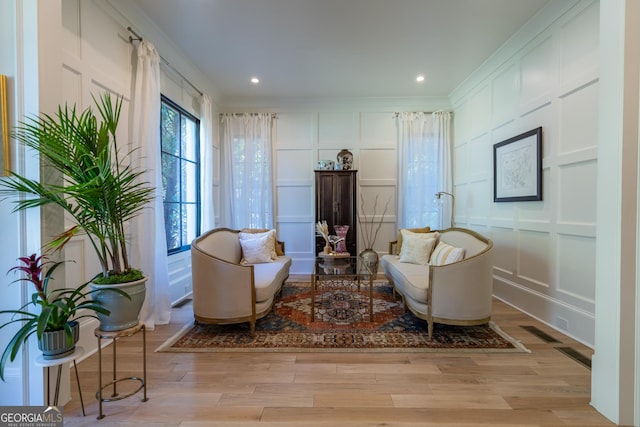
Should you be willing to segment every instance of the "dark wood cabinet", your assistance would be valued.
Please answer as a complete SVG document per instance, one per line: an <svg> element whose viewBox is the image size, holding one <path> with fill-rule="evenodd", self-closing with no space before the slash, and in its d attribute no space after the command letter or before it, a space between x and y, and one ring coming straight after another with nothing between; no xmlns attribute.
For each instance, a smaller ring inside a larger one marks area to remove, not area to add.
<svg viewBox="0 0 640 427"><path fill-rule="evenodd" d="M316 209L316 222L326 220L328 225L329 234L335 234L334 225L348 225L349 229L346 238L346 250L353 256L357 255L357 202L356 193L357 183L357 170L349 170L347 171L315 171ZM316 236L316 254L322 253L325 243L321 236Z"/></svg>

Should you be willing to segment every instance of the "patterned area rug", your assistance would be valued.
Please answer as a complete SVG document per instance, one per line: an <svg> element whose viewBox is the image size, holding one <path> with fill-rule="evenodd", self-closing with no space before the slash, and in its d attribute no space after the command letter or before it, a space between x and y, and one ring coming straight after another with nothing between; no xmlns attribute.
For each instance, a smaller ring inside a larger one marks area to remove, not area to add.
<svg viewBox="0 0 640 427"><path fill-rule="evenodd" d="M373 296L373 322L369 321L369 291L367 285L360 288L339 286L316 293L315 311L315 321L311 323L311 292L309 282L287 282L274 306L273 311L256 323L256 337L251 337L248 323L225 325L194 325L192 321L155 351L166 352L233 352L256 351L280 352L323 351L364 351L399 352L434 351L473 351L477 352L528 351L524 346L510 337L493 324L476 326L454 326L435 324L432 341L427 338L427 323L404 309L401 299L393 295L392 288L387 282L375 282Z"/></svg>

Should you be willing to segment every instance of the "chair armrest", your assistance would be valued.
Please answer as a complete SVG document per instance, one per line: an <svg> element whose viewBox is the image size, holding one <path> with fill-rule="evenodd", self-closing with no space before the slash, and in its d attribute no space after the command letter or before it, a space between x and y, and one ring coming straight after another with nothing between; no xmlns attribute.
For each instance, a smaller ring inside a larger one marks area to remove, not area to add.
<svg viewBox="0 0 640 427"><path fill-rule="evenodd" d="M250 265L246 266L228 262L206 253L192 245L192 285L194 314L202 317L213 318L233 318L251 315L255 302L254 267Z"/></svg>
<svg viewBox="0 0 640 427"><path fill-rule="evenodd" d="M282 251L283 255L286 254L285 249L285 242L283 241L276 240L276 242L279 246Z"/></svg>
<svg viewBox="0 0 640 427"><path fill-rule="evenodd" d="M388 254L389 254L393 255L397 253L395 253L395 247L396 247L398 242L397 241L393 241L389 242L388 250Z"/></svg>
<svg viewBox="0 0 640 427"><path fill-rule="evenodd" d="M463 260L442 266L430 266L429 269L433 315L437 317L456 319L477 319L490 316L491 312L493 275L492 250L490 249Z"/></svg>

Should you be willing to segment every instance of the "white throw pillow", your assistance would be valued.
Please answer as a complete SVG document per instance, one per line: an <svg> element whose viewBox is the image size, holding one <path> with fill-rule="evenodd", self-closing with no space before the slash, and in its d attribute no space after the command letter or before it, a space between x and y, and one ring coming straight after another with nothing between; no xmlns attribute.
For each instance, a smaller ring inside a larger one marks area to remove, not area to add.
<svg viewBox="0 0 640 427"><path fill-rule="evenodd" d="M242 232L239 233L239 237L240 241L245 240L259 239L267 236L271 245L270 248L271 248L270 255L273 260L277 259L277 254L275 249L276 239L276 230L268 230L270 231L258 233Z"/></svg>
<svg viewBox="0 0 640 427"><path fill-rule="evenodd" d="M436 231L434 232L414 232L407 229L400 229L400 236L402 237L401 242L402 243L399 247L399 252L397 256L399 259L402 252L402 248L404 240L408 238L427 239L434 239L435 243L433 244L435 245L439 239L440 233Z"/></svg>
<svg viewBox="0 0 640 427"><path fill-rule="evenodd" d="M242 248L243 258L242 263L246 265L249 264L255 264L273 262L271 252L273 249L273 242L268 235L260 238L250 239L240 239L240 243Z"/></svg>
<svg viewBox="0 0 640 427"><path fill-rule="evenodd" d="M400 262L422 265L428 265L431 253L435 244L435 238L419 238L405 235L403 238L403 243L400 254L399 259Z"/></svg>
<svg viewBox="0 0 640 427"><path fill-rule="evenodd" d="M449 264L464 259L465 252L465 248L458 248L443 242L439 242L431 256L430 263L432 265L437 266Z"/></svg>

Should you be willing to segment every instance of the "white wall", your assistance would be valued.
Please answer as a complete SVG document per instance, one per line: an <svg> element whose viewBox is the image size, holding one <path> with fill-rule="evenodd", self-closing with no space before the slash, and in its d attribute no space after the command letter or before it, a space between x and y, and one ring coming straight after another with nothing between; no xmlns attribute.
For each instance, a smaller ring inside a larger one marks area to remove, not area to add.
<svg viewBox="0 0 640 427"><path fill-rule="evenodd" d="M21 256L19 248L20 234L19 215L11 213L12 207L9 203L4 202L0 204L0 233L5 243L0 246L0 310L14 309L21 304L21 292L19 284L7 285L16 278L5 273L17 263L17 258ZM8 115L11 126L15 125L16 110L15 91L16 64L15 49L17 40L16 27L16 6L14 2L0 2L0 43L3 47L0 51L0 74L7 75L8 103ZM14 405L22 403L22 382L20 381L22 364L20 358L15 363L6 365L5 372L6 382L0 382L0 405ZM0 343L7 343L16 331L18 327L12 328L7 327L0 330ZM11 156L11 168L15 167L17 159L15 145L11 144L10 148ZM0 350L5 350L3 345Z"/></svg>
<svg viewBox="0 0 640 427"><path fill-rule="evenodd" d="M31 0L22 0L14 2L3 2L0 8L4 30L0 32L3 48L0 57L0 72L8 74L9 126L13 127L27 115L54 111L59 101L62 90L58 84L51 84L60 81L60 19L61 7L59 1L39 2ZM0 231L3 238L0 267L14 266L18 257L40 251L42 236L59 225L60 219L47 221L49 212L43 209L42 219L40 210L34 209L15 214L9 214L5 203L0 210ZM7 366L7 381L0 386L0 404L42 405L44 399L43 380L43 369L35 366L35 355L39 354L35 340L30 340L22 349L14 363ZM30 178L37 179L41 173L37 153L28 152L10 141L11 169ZM14 309L28 302L33 289L18 284L0 292L3 307ZM15 331L3 330L3 341ZM58 279L64 283L64 275L58 275ZM7 277L7 283L15 278Z"/></svg>
<svg viewBox="0 0 640 427"><path fill-rule="evenodd" d="M244 100L240 103L230 100L224 110L233 111L256 111L264 109L271 112L278 112L278 117L275 121L274 155L276 210L276 223L279 239L285 242L287 255L293 256L292 274L310 274L315 257L315 204L314 171L317 160L334 160L341 149L346 148L353 152L354 158L353 169L358 169L357 204L359 217L364 223L364 215L370 221L373 216L373 202L378 194L378 205L374 222L384 221L374 246L380 255L387 253L389 241L396 239L397 166L398 156L395 111L433 111L450 108L447 98L430 98L408 99L388 100L352 100L348 102L337 100L325 100L321 103L313 100L297 100L294 106L287 100L270 99L267 107L263 107L264 100ZM365 249L362 232L360 227L358 251ZM381 217L386 201L390 200L389 207L383 219ZM364 200L364 211L361 203L360 194Z"/></svg>
<svg viewBox="0 0 640 427"><path fill-rule="evenodd" d="M585 0L567 8L566 3L552 2L451 94L455 115L454 189L456 196L456 224L475 229L491 237L495 243L494 292L496 296L550 325L591 346L594 342L595 294L596 171L597 167L599 6L597 1ZM543 127L543 200L539 202L493 203L493 144L539 126Z"/></svg>

